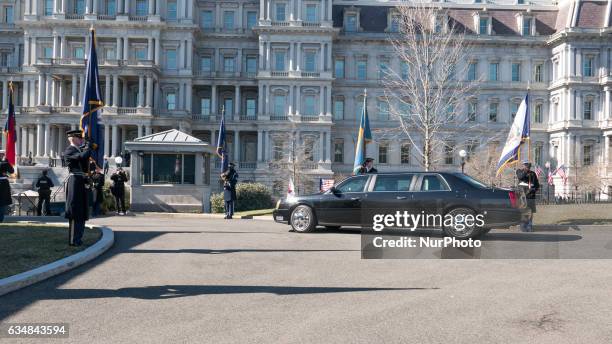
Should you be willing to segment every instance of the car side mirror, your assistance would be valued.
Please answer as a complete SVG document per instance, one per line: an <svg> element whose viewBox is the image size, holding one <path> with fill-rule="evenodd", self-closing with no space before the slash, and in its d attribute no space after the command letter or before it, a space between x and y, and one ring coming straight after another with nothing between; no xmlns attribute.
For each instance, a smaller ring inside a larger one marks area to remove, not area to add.
<svg viewBox="0 0 612 344"><path fill-rule="evenodd" d="M334 186L333 186L329 189L334 195L341 194L341 191Z"/></svg>

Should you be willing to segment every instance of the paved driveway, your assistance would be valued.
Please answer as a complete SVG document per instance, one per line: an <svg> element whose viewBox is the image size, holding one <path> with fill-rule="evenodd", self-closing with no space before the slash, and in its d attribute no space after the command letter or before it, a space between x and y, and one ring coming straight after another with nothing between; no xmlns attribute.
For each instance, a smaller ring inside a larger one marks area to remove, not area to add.
<svg viewBox="0 0 612 344"><path fill-rule="evenodd" d="M612 269L609 260L367 260L360 260L360 235L353 231L322 232L311 234L289 233L287 226L259 220L222 220L144 216L99 219L96 223L110 225L116 232L116 245L100 258L70 272L0 298L0 322L69 322L71 338L53 342L91 343L480 343L612 343ZM571 236L584 233L572 230Z"/></svg>

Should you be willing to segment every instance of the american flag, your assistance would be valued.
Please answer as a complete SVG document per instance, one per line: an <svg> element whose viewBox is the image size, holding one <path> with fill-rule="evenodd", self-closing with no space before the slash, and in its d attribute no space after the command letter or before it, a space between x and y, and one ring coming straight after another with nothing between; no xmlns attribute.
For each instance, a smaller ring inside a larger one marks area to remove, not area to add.
<svg viewBox="0 0 612 344"><path fill-rule="evenodd" d="M553 172L549 170L547 178L547 181L549 185L553 185L554 184L553 181Z"/></svg>
<svg viewBox="0 0 612 344"><path fill-rule="evenodd" d="M567 184L567 179L568 179L564 165L560 165L553 173L553 175L557 174L558 175L562 178L564 185Z"/></svg>
<svg viewBox="0 0 612 344"><path fill-rule="evenodd" d="M539 167L541 166L536 166L535 171L537 178L540 179L543 173L543 170Z"/></svg>
<svg viewBox="0 0 612 344"><path fill-rule="evenodd" d="M319 185L320 187L320 192L324 192L330 189L334 184L334 179L325 179L321 178L320 181Z"/></svg>

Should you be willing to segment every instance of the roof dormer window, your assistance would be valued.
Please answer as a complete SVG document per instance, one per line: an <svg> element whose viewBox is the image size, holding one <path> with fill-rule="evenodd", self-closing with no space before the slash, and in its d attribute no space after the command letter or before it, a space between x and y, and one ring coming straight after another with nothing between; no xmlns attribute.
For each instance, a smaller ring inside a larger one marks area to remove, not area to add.
<svg viewBox="0 0 612 344"><path fill-rule="evenodd" d="M516 14L518 31L522 36L531 36L535 35L535 18L527 12L528 13L520 13Z"/></svg>
<svg viewBox="0 0 612 344"><path fill-rule="evenodd" d="M346 9L344 13L344 31L347 32L356 32L360 31L359 28L359 9L358 9L354 7L349 7L351 8Z"/></svg>
<svg viewBox="0 0 612 344"><path fill-rule="evenodd" d="M486 13L486 9L483 9L483 11L474 13L474 20L475 30L477 34L482 35L490 35L492 31L491 26L491 19L487 12Z"/></svg>

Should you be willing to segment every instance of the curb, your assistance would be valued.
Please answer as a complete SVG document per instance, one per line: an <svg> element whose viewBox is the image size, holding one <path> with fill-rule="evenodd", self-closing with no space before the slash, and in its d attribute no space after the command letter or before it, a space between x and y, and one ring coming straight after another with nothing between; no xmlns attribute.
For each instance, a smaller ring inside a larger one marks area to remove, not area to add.
<svg viewBox="0 0 612 344"><path fill-rule="evenodd" d="M173 213L151 212L133 212L131 213L136 215L151 216L163 216L173 218L190 218L213 219L225 219L223 214L197 213ZM266 215L257 216L249 215L244 215L234 219L249 219L269 221L273 221L273 218L271 214Z"/></svg>
<svg viewBox="0 0 612 344"><path fill-rule="evenodd" d="M102 233L102 237L96 243L84 250L75 254L56 261L22 273L2 279L0 279L0 296L25 287L36 283L77 267L90 261L107 251L114 244L114 233L109 227L89 226L89 228L99 228Z"/></svg>

